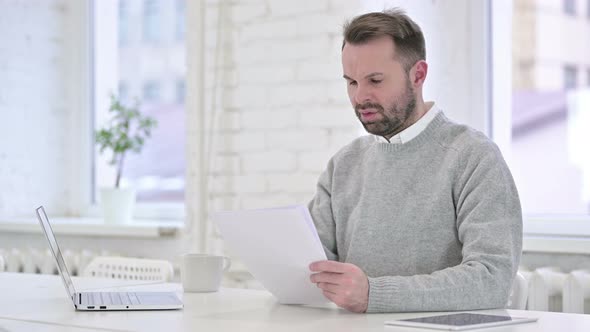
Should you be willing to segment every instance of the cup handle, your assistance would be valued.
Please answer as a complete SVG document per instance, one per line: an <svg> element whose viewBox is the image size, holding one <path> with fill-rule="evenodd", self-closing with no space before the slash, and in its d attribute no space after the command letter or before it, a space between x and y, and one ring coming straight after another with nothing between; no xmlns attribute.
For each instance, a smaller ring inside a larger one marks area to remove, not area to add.
<svg viewBox="0 0 590 332"><path fill-rule="evenodd" d="M227 272L229 269L231 265L231 261L230 258L224 256L223 258L224 260L224 265L223 272Z"/></svg>

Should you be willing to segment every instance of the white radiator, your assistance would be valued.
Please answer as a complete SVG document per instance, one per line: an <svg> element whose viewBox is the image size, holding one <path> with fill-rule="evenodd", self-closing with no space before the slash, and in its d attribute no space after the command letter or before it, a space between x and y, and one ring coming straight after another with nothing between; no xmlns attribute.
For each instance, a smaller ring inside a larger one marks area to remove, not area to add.
<svg viewBox="0 0 590 332"><path fill-rule="evenodd" d="M562 308L563 286L566 275L558 269L553 267L542 267L528 274L529 289L528 296L527 309L532 310L561 312Z"/></svg>
<svg viewBox="0 0 590 332"><path fill-rule="evenodd" d="M58 274L54 258L49 249L41 250L32 248L26 249L16 249L18 248L4 249L0 248L0 255L3 259L4 263L4 271L10 272L25 273ZM71 275L79 275L85 266L97 255L91 251L85 250L77 252L66 250L61 252Z"/></svg>
<svg viewBox="0 0 590 332"><path fill-rule="evenodd" d="M577 270L569 273L566 278L564 283L563 306L563 311L571 313L590 313L590 270Z"/></svg>
<svg viewBox="0 0 590 332"><path fill-rule="evenodd" d="M520 271L528 279L529 287L528 292L527 309L531 310L561 312L574 313L590 313L590 270L577 270L566 273L555 267L544 267L531 271Z"/></svg>
<svg viewBox="0 0 590 332"><path fill-rule="evenodd" d="M20 273L57 274L58 272L53 256L49 249L42 250L32 249L20 249L15 248L7 249L0 248L0 272L4 271ZM80 275L88 264L97 256L118 256L103 250L99 255L89 250L76 251L64 250L62 254L71 275L76 276ZM244 269L238 269L225 274L223 282L223 287L262 289L261 284L253 278L251 274ZM171 281L179 282L180 271L178 266L174 266L174 275L176 279ZM241 265L237 262L236 265Z"/></svg>

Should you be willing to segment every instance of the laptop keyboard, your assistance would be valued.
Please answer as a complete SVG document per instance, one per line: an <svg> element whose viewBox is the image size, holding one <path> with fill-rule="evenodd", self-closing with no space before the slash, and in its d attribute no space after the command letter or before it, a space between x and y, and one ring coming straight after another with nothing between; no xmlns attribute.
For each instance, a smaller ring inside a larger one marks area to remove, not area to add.
<svg viewBox="0 0 590 332"><path fill-rule="evenodd" d="M140 304L140 301L135 293L123 292L89 292L87 293L82 293L82 303L85 305L133 305Z"/></svg>

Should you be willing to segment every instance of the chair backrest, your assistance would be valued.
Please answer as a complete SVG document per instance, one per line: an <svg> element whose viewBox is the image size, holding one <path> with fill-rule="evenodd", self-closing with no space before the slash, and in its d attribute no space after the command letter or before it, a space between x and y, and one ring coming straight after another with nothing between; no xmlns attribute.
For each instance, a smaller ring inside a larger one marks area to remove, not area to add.
<svg viewBox="0 0 590 332"><path fill-rule="evenodd" d="M167 282L172 280L174 274L172 264L164 260L159 260L136 258L106 256L97 256L84 268L83 276L88 277L97 277L117 279L133 280L156 281Z"/></svg>
<svg viewBox="0 0 590 332"><path fill-rule="evenodd" d="M521 272L517 272L513 283L508 302L506 308L510 309L526 310L527 297L528 293L528 282Z"/></svg>

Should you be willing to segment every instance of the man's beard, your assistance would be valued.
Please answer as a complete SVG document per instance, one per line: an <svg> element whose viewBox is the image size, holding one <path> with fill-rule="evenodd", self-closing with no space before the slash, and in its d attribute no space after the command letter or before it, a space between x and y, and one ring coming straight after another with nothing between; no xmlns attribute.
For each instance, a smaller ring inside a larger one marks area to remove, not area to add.
<svg viewBox="0 0 590 332"><path fill-rule="evenodd" d="M363 104L356 105L355 110L356 114L366 131L374 135L376 135L390 138L403 130L407 127L406 121L412 116L415 111L416 105L416 99L412 88L408 80L407 82L406 89L402 98L402 102L405 101L405 106L401 107L399 103L394 103L386 113L382 105L368 102ZM375 109L381 116L381 120L363 122L360 112L363 109Z"/></svg>

